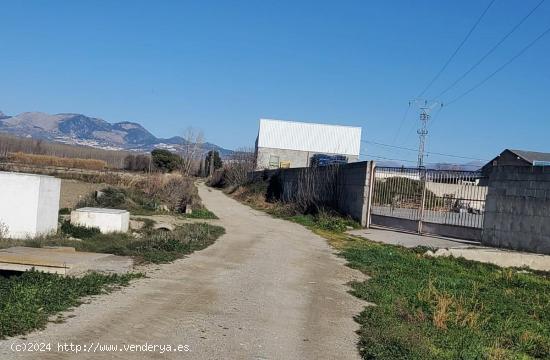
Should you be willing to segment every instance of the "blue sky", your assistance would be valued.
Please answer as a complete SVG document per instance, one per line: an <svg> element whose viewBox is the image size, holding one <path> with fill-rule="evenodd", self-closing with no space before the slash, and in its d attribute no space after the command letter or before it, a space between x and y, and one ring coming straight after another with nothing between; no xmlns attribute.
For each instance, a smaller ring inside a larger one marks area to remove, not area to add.
<svg viewBox="0 0 550 360"><path fill-rule="evenodd" d="M133 121L141 123L156 135L166 137L181 134L188 125L203 129L208 140L228 148L253 145L260 117L363 126L365 140L407 147L417 147L417 114L412 110L398 134L398 130L409 100L417 95L444 63L490 1L194 1L3 1L0 34L0 110L13 115L24 111L75 112L102 118L110 122ZM548 137L550 129L550 34L486 84L460 101L442 109L430 129L427 150L484 159L491 158L506 147L550 152ZM433 96L459 76L540 1L497 0L463 48L427 95ZM473 85L507 60L550 25L550 4L548 0L491 56L441 101L447 101ZM385 157L416 160L416 153L364 143L361 152ZM431 154L427 161L458 161Z"/></svg>

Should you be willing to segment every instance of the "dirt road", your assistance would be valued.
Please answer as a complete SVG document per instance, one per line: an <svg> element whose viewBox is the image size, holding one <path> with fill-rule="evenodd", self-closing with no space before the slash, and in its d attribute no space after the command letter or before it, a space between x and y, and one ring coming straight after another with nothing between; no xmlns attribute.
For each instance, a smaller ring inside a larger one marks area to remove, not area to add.
<svg viewBox="0 0 550 360"><path fill-rule="evenodd" d="M132 286L111 294L99 297L69 313L65 323L50 323L45 330L27 335L25 342L44 342L52 344L52 353L18 353L10 350L10 346L23 340L11 339L0 342L0 358L57 359L75 358L142 359L173 359L358 359L355 331L358 327L352 317L361 311L363 303L347 293L346 282L361 275L343 265L343 261L335 256L325 240L296 224L273 218L261 212L252 210L217 191L200 186L199 191L205 205L220 217L220 223L228 232L212 246L174 263L160 266L149 274L149 278L136 281ZM146 345L189 345L190 352L125 352L122 344ZM90 347L97 353L58 352L58 342ZM98 343L118 345L118 351L99 353Z"/></svg>

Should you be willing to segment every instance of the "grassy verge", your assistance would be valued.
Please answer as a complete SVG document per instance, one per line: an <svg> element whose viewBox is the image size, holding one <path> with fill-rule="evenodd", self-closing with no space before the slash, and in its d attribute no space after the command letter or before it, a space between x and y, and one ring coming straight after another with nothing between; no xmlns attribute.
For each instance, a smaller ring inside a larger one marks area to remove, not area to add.
<svg viewBox="0 0 550 360"><path fill-rule="evenodd" d="M353 294L377 305L365 308L359 317L361 341L359 345L361 353L365 359L424 359L428 358L451 359L522 359L550 357L550 279L547 275L531 273L516 269L503 269L493 265L453 258L434 258L423 256L424 249L414 250L360 240L351 240L340 245L343 255L351 265L372 277L366 282L353 284Z"/></svg>
<svg viewBox="0 0 550 360"><path fill-rule="evenodd" d="M72 246L78 251L83 251L103 253L134 257L138 263L148 262L153 263L165 263L173 261L195 251L206 248L225 232L223 227L202 223L183 224L172 231L153 230L148 226L136 234L128 233L121 233L101 234L98 229L75 226L65 222L61 227L61 231L58 235L25 241L25 245L38 247L49 246Z"/></svg>
<svg viewBox="0 0 550 360"><path fill-rule="evenodd" d="M80 278L68 277L31 271L18 276L6 277L0 275L0 338L23 334L35 329L43 328L51 315L80 304L82 297L106 293L120 286L125 286L133 278L141 276L140 274L115 275L89 274ZM68 222L62 225L58 235L29 240L1 240L0 244L9 246L20 245L40 247L45 246L71 246L78 250L129 256L134 257L137 262L160 263L170 262L198 250L206 248L225 232L222 227L201 223L185 224L172 231L156 231L147 226L136 235L116 233L110 234L102 234L96 229L70 225Z"/></svg>
<svg viewBox="0 0 550 360"><path fill-rule="evenodd" d="M200 208L192 211L193 212L188 214L184 214L185 219L186 218L193 219L219 219L213 212L205 208Z"/></svg>
<svg viewBox="0 0 550 360"><path fill-rule="evenodd" d="M348 235L343 232L350 224L333 216L289 214L280 211L280 205L266 203L265 189L258 184L248 189L235 191L233 196L245 203L273 214L303 224L327 239L353 267L370 276L369 281L352 283L353 295L376 305L367 307L356 319L360 325L360 336L359 349L363 359L550 359L550 275L517 269L503 269L493 265L453 258L432 258L424 255L426 249L408 249L401 247L376 243Z"/></svg>
<svg viewBox="0 0 550 360"><path fill-rule="evenodd" d="M50 316L58 312L63 311L80 304L84 296L103 294L119 287L128 285L131 279L142 276L138 274L112 275L89 274L80 278L66 277L53 274L47 274L34 271L29 271L20 276L4 277L0 276L0 338L24 334L32 330L44 328Z"/></svg>

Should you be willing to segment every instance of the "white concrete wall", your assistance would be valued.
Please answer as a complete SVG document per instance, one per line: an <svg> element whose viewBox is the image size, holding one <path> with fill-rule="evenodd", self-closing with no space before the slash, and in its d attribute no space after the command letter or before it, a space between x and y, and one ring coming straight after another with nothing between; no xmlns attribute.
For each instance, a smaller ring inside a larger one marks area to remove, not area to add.
<svg viewBox="0 0 550 360"><path fill-rule="evenodd" d="M60 202L60 188L61 180L53 177L40 177L40 184L38 208L38 214L40 214L37 219L37 233L41 234L53 231L57 231L59 206Z"/></svg>
<svg viewBox="0 0 550 360"><path fill-rule="evenodd" d="M99 228L102 233L123 232L127 232L129 228L129 212L124 210L100 208L80 208L82 209L77 209L71 212L71 224L89 227L94 227Z"/></svg>
<svg viewBox="0 0 550 360"><path fill-rule="evenodd" d="M256 170L273 169L279 167L270 167L270 157L275 156L279 158L279 164L282 162L290 162L290 168L310 167L310 157L321 153L304 151L283 149L267 148L259 147L257 149ZM358 156L354 155L327 153L322 153L328 155L342 155L348 157L348 163L358 162Z"/></svg>
<svg viewBox="0 0 550 360"><path fill-rule="evenodd" d="M0 172L0 221L8 227L7 237L19 239L32 238L39 235L43 235L57 231L58 217L60 194L60 179L48 176L20 173Z"/></svg>

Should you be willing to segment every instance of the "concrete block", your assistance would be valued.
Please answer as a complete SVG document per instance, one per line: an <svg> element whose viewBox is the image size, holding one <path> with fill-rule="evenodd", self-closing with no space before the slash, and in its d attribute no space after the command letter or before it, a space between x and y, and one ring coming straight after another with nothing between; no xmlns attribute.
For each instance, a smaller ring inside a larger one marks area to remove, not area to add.
<svg viewBox="0 0 550 360"><path fill-rule="evenodd" d="M57 232L61 181L57 178L49 176L22 173L0 172L0 220L7 228L7 237L19 239L32 238L38 236Z"/></svg>
<svg viewBox="0 0 550 360"><path fill-rule="evenodd" d="M129 212L124 210L101 208L83 208L77 209L71 212L71 224L89 227L94 227L99 228L102 233L123 232L127 232L129 228Z"/></svg>

